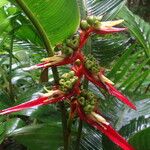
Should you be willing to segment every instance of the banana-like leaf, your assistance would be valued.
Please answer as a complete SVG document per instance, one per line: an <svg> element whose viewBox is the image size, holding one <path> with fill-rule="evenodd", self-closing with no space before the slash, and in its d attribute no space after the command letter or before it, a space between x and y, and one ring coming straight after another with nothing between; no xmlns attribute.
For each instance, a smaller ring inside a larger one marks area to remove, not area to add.
<svg viewBox="0 0 150 150"><path fill-rule="evenodd" d="M13 136L18 142L24 145L30 149L31 150L36 150L34 149L41 150L46 150L53 149L53 150L57 149L63 145L62 131L60 125L56 125L42 124L44 125L40 124L42 125L34 125L28 126L14 130L15 131L8 135L11 136Z"/></svg>
<svg viewBox="0 0 150 150"><path fill-rule="evenodd" d="M79 24L79 13L77 4L76 0L55 0L53 1L49 0L45 1L41 0L35 1L37 0L15 0L16 3L19 4L19 5L27 15L29 18L36 28L37 30L39 27L44 30L42 31L45 35L50 41L52 45L54 45L60 42L61 42L69 36L70 36L74 33L75 33ZM24 32L22 32L22 35L20 32L20 36L24 36ZM30 37L26 37L28 38L29 41L30 39ZM40 32L38 31L37 31L38 33Z"/></svg>
<svg viewBox="0 0 150 150"><path fill-rule="evenodd" d="M150 134L150 127L148 128L147 128L137 133L132 137L129 139L129 143L131 143L136 149L137 150L148 150L150 147L150 138L149 140Z"/></svg>

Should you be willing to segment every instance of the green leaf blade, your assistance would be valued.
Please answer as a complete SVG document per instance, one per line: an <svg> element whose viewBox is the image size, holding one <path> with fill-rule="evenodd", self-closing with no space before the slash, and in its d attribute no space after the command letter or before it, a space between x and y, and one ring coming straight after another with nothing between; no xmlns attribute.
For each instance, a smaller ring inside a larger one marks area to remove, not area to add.
<svg viewBox="0 0 150 150"><path fill-rule="evenodd" d="M61 42L68 37L75 33L79 24L80 17L79 16L79 12L77 4L78 3L74 0L52 0L54 1L48 0L44 0L46 1L41 0L35 1L37 0L31 0L33 1L27 0L24 1L22 0L29 10L33 15L45 32L48 37L50 41L53 46L58 43Z"/></svg>

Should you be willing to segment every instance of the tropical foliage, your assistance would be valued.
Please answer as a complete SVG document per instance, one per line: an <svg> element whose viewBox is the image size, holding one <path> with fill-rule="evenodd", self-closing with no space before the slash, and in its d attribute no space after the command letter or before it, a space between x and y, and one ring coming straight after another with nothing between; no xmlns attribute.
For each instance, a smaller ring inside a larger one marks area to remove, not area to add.
<svg viewBox="0 0 150 150"><path fill-rule="evenodd" d="M39 63L41 59L53 55L53 48L75 33L79 27L80 19L85 19L88 15L103 16L102 21L118 19L124 19L124 26L129 29L122 33L118 33L114 35L106 35L104 36L94 35L89 39L84 47L84 54L87 55L90 53L99 61L101 66L107 68L107 76L114 82L116 87L132 100L132 102L136 105L137 111L131 110L121 103L115 98L109 95L104 91L96 88L94 84L88 83L88 88L96 94L100 103L99 108L104 116L121 135L126 138L133 147L137 150L147 150L150 146L149 138L150 133L149 128L150 121L149 117L150 111L149 96L150 74L149 67L150 45L150 25L138 16L132 13L126 6L126 1L120 0L59 0L48 1L38 0L1 0L0 3L0 81L0 110L25 102L36 97L43 92L43 89L51 87L54 83L58 81L58 74L60 76L68 71L70 66L53 67L52 69L34 70L28 72L22 69ZM25 110L8 115L4 115L0 116L0 134L1 148L8 150L14 149L19 150L25 149L50 150L62 149L66 140L63 136L66 130L64 127L67 122L69 114L69 107L67 102L61 102L58 104L54 104L30 108ZM71 141L69 149L89 149L98 150L102 149L107 150L119 149L109 139L93 128L76 118L72 123L72 128Z"/></svg>

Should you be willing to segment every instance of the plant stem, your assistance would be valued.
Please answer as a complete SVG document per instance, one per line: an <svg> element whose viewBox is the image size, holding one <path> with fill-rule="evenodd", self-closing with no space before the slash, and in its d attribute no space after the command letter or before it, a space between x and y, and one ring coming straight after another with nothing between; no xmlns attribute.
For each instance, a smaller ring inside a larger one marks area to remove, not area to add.
<svg viewBox="0 0 150 150"><path fill-rule="evenodd" d="M38 20L32 12L24 2L23 0L15 0L17 4L21 7L24 12L30 20L34 26L36 28L39 35L43 41L45 48L46 49L49 56L53 56L53 50L49 39L44 29Z"/></svg>
<svg viewBox="0 0 150 150"><path fill-rule="evenodd" d="M78 131L76 145L75 150L79 150L80 146L80 143L82 131L83 123L81 119L79 122Z"/></svg>
<svg viewBox="0 0 150 150"><path fill-rule="evenodd" d="M48 54L48 56L52 56L54 55L51 43L44 29L38 20L32 12L24 2L23 0L15 0L17 4L21 7L24 12L30 20L34 26L36 28L39 35L43 41L45 48ZM61 102L59 103L62 115L62 124L63 128L64 142L64 150L66 150L66 136L67 124L66 115L66 111L65 107L64 102ZM56 84L58 83L59 79L59 75L56 67L54 67L53 69L52 67L53 76Z"/></svg>
<svg viewBox="0 0 150 150"><path fill-rule="evenodd" d="M79 120L78 133L77 135L76 146L75 150L79 150L80 146L80 142L82 133L83 121L81 120ZM83 83L83 88L87 90L88 88L88 83L89 83L87 79L85 77Z"/></svg>
<svg viewBox="0 0 150 150"><path fill-rule="evenodd" d="M10 98L13 102L14 100L13 87L12 83L11 79L12 81L12 65L13 53L12 55L13 51L14 37L14 31L13 31L9 34L11 34L11 39L10 43L9 56L10 56L9 59L10 57L9 62L9 92Z"/></svg>
<svg viewBox="0 0 150 150"><path fill-rule="evenodd" d="M67 117L65 105L63 101L61 102L59 102L59 106L61 110L61 114L62 118L61 116L62 120L63 133L64 141L64 150L68 150L69 145L68 140L68 133L69 133L67 125L67 118L66 120ZM56 84L59 84L59 76L58 71L56 67L52 68L54 70L52 70L54 75L54 79Z"/></svg>

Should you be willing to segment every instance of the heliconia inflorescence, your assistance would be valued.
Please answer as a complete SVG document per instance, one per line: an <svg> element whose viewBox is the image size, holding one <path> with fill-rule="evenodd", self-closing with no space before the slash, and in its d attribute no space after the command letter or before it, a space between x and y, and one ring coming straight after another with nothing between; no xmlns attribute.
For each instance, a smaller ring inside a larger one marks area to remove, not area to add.
<svg viewBox="0 0 150 150"><path fill-rule="evenodd" d="M23 69L27 71L40 68L45 68L66 65L71 64L71 71L62 75L58 83L59 83L55 89L42 94L41 96L37 98L21 104L16 106L11 107L0 111L0 115L8 114L14 112L20 111L31 107L38 106L55 103L67 99L69 102L71 107L70 110L70 115L73 120L74 115L78 114L79 118L98 130L104 134L116 144L125 150L135 150L132 146L128 144L128 142L112 128L110 124L103 116L99 111L97 107L98 102L97 98L93 92L88 90L84 90L82 84L82 78L84 77L88 80L94 84L99 88L101 88L106 91L111 95L114 96L133 109L137 108L120 92L114 87L114 83L107 78L104 74L105 73L105 69L101 67L98 61L90 54L86 56L83 54L82 49L89 37L95 34L108 34L120 32L126 30L126 28L121 28L113 27L123 22L123 20L110 21L102 22L100 21L102 17L88 16L86 20L82 20L80 24L80 28L78 31L78 33L65 40L64 42L57 45L54 49L55 56L50 57L41 59L42 62L36 65L29 67Z"/></svg>

